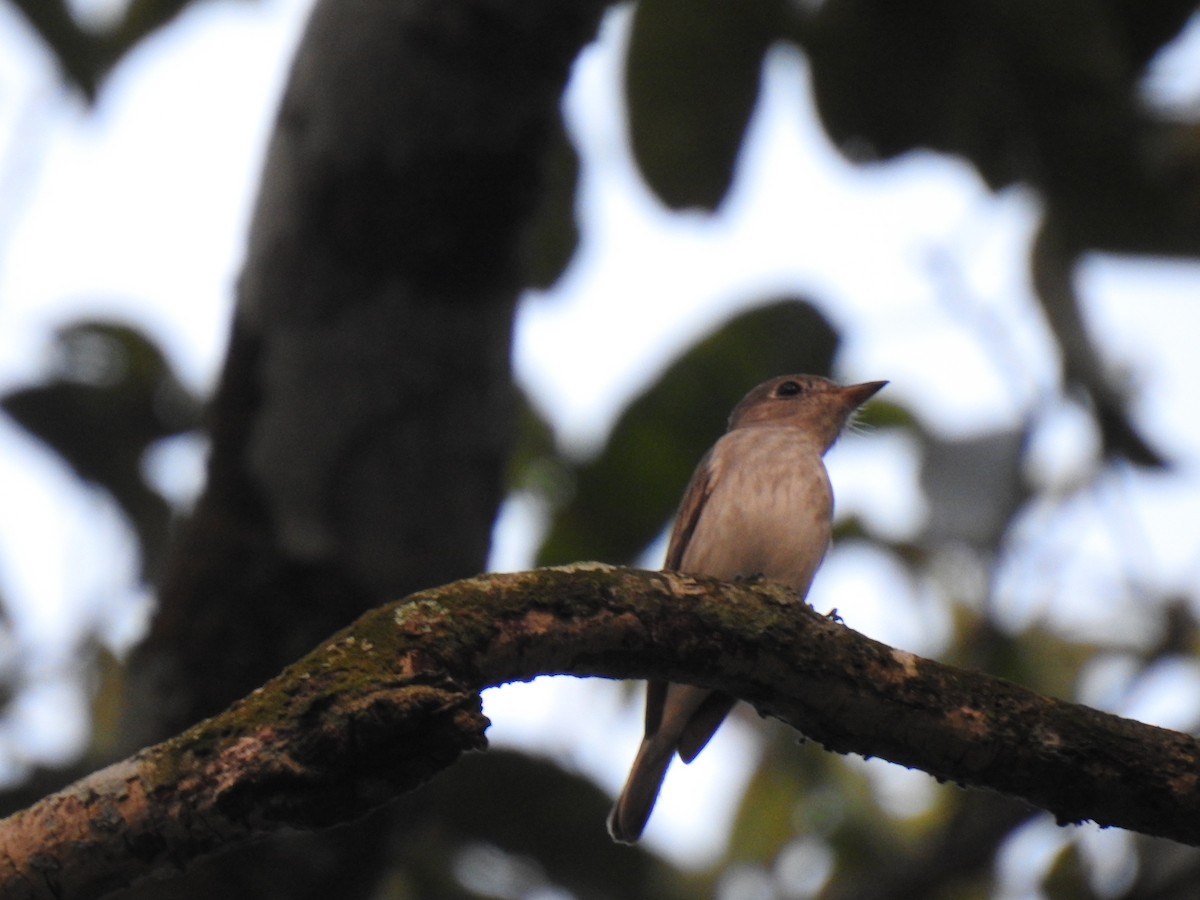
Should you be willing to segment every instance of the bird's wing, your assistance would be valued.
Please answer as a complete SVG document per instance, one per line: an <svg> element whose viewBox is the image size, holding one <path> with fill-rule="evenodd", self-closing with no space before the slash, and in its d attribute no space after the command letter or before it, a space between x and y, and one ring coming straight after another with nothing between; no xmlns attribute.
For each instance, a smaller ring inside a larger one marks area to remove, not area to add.
<svg viewBox="0 0 1200 900"><path fill-rule="evenodd" d="M736 698L720 692L708 692L704 701L689 718L679 737L676 748L681 759L686 763L690 763L707 744L723 721L737 702ZM695 687L690 690L701 690Z"/></svg>
<svg viewBox="0 0 1200 900"><path fill-rule="evenodd" d="M700 460L687 487L673 527L663 568L672 571L679 570L685 550L697 525L703 509L714 485L712 458L712 449ZM645 732L647 736L656 733L661 724L668 686L668 682L651 680L647 684L645 719Z"/></svg>
<svg viewBox="0 0 1200 900"><path fill-rule="evenodd" d="M698 523L703 510L715 484L713 451L711 448L699 462L685 492L670 538L663 569L677 572L681 566L684 554Z"/></svg>

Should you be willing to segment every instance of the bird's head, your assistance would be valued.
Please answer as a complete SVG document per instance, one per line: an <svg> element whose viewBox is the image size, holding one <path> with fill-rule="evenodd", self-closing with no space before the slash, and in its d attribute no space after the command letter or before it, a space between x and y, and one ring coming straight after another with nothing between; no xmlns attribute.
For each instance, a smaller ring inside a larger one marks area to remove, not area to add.
<svg viewBox="0 0 1200 900"><path fill-rule="evenodd" d="M823 452L832 445L845 427L853 411L886 385L888 381L876 381L847 386L841 386L823 377L810 375L786 375L771 379L753 388L735 407L729 419L729 430L750 426L772 425L800 428L818 438Z"/></svg>

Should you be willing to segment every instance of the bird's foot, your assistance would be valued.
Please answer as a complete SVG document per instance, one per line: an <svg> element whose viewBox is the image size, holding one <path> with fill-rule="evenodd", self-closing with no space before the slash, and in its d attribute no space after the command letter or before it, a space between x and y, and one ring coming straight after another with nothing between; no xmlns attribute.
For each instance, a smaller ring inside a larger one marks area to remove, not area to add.
<svg viewBox="0 0 1200 900"><path fill-rule="evenodd" d="M734 577L733 582L739 584L746 584L750 585L759 584L767 580L764 573L760 572L755 573L741 574Z"/></svg>

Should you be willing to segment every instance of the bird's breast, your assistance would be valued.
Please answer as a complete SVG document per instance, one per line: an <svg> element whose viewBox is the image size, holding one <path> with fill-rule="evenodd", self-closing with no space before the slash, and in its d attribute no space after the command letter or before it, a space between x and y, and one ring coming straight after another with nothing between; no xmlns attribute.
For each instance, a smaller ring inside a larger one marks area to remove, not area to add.
<svg viewBox="0 0 1200 900"><path fill-rule="evenodd" d="M831 532L832 492L819 447L790 428L744 428L726 434L713 449L711 489L681 560L681 570L727 579L759 575L790 585L799 593L805 593L828 547Z"/></svg>

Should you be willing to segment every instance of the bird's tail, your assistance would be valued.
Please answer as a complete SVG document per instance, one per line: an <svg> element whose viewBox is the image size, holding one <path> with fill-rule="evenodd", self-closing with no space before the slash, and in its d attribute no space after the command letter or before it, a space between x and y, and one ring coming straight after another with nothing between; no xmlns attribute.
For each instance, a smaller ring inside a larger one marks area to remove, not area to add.
<svg viewBox="0 0 1200 900"><path fill-rule="evenodd" d="M643 740L632 766L627 781L609 816L608 829L611 836L615 841L628 844L636 843L641 836L655 803L668 767L675 752L674 742L669 739L664 740L661 733L649 736Z"/></svg>

